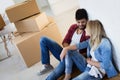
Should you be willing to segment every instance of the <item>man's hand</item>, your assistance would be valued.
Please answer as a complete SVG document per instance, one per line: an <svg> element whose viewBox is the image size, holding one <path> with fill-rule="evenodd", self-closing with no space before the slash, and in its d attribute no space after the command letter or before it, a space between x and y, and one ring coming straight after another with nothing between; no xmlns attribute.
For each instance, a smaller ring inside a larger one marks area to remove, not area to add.
<svg viewBox="0 0 120 80"><path fill-rule="evenodd" d="M68 50L77 50L77 49L76 45L72 45L70 46L64 47L60 55L60 58L62 61L65 56Z"/></svg>
<svg viewBox="0 0 120 80"><path fill-rule="evenodd" d="M65 48L64 47L60 55L60 58L62 61L65 56L67 52L67 49Z"/></svg>

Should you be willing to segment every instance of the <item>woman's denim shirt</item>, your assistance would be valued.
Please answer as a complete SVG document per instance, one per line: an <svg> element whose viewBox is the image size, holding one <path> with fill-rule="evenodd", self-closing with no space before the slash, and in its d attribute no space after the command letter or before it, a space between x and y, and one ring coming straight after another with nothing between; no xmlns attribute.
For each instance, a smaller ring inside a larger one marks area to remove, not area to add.
<svg viewBox="0 0 120 80"><path fill-rule="evenodd" d="M112 62L113 58L112 60L112 47L110 42L107 38L103 38L101 41L101 42L97 48L96 49L94 53L95 53L95 55L96 59L100 62L100 66L104 69L105 69L106 73L109 78L117 75L118 74ZM77 43L77 48L80 49L86 48L87 46L87 57L91 57L90 52L91 47L90 49L90 47L89 40L85 40L87 41L82 42L78 44ZM88 70L88 67L85 69Z"/></svg>

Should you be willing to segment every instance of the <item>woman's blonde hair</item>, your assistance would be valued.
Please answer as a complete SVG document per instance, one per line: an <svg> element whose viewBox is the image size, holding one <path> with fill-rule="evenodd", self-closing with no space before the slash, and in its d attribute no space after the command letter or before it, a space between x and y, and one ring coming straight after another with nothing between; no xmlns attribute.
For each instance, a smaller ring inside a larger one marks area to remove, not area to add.
<svg viewBox="0 0 120 80"><path fill-rule="evenodd" d="M97 48L101 41L103 37L106 37L107 38L104 28L102 24L99 20L92 20L88 21L86 28L86 30L87 28L90 34L90 45L93 49L94 50Z"/></svg>

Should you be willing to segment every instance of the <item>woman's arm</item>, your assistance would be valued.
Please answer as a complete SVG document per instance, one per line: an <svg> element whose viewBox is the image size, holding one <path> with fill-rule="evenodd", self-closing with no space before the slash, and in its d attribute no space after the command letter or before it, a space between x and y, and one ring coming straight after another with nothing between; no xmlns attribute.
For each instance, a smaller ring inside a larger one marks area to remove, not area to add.
<svg viewBox="0 0 120 80"><path fill-rule="evenodd" d="M99 49L100 52L98 53L102 53L101 54L100 58L101 56L101 62L94 61L92 60L88 60L87 62L92 65L98 67L98 68L101 67L104 69L107 69L109 66L109 64L111 60L111 45L109 41L110 40L105 39L104 38L99 46L100 51Z"/></svg>
<svg viewBox="0 0 120 80"><path fill-rule="evenodd" d="M108 69L109 66L111 62L112 58L112 47L110 42L108 41L110 40L104 39L100 48L101 49L101 53L102 59L100 63L100 66L104 69Z"/></svg>
<svg viewBox="0 0 120 80"><path fill-rule="evenodd" d="M65 56L68 50L76 50L77 48L77 46L75 45L70 45L72 46L68 46L64 48L63 49L60 55L61 60L63 60L63 59Z"/></svg>
<svg viewBox="0 0 120 80"><path fill-rule="evenodd" d="M89 40L88 40L81 42L78 44L68 46L64 47L60 55L61 60L64 58L68 50L72 50L81 49L88 48L86 47L90 44L88 44Z"/></svg>

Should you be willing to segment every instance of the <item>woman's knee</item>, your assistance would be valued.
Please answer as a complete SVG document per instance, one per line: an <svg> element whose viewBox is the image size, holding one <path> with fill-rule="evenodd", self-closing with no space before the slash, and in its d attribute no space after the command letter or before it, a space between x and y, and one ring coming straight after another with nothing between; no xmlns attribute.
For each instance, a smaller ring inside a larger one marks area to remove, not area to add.
<svg viewBox="0 0 120 80"><path fill-rule="evenodd" d="M51 72L47 77L46 80L56 80L56 77L54 76L56 76L54 72L55 71Z"/></svg>
<svg viewBox="0 0 120 80"><path fill-rule="evenodd" d="M75 80L88 80L90 75L89 74L88 72L84 72L82 73L76 77L72 79ZM91 80L91 79L90 78L90 80Z"/></svg>

